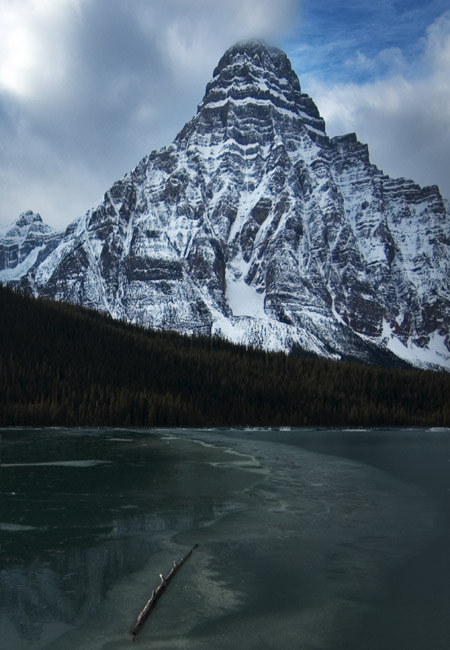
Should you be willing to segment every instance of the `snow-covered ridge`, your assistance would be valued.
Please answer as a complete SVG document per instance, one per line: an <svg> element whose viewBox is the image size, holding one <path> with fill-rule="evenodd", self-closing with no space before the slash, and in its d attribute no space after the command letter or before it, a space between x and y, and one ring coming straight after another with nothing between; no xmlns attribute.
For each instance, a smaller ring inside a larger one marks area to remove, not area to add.
<svg viewBox="0 0 450 650"><path fill-rule="evenodd" d="M0 229L0 282L9 283L14 283L27 274L30 269L36 264L40 252L44 253L46 249L56 245L60 238L60 234L49 226L44 224L40 215L30 211L21 214L17 221Z"/></svg>
<svg viewBox="0 0 450 650"><path fill-rule="evenodd" d="M61 234L35 245L20 262L3 268L4 280L17 283L32 293L91 306L129 321L156 328L221 336L267 349L290 350L294 345L328 358L356 358L371 362L391 363L403 360L416 365L450 369L450 212L436 187L422 188L408 180L388 178L370 162L368 149L353 133L328 139L323 121L312 99L305 95L285 53L253 42L235 45L222 56L193 119L180 131L173 144L149 155L105 193L103 201ZM0 249L6 235L0 235Z"/></svg>

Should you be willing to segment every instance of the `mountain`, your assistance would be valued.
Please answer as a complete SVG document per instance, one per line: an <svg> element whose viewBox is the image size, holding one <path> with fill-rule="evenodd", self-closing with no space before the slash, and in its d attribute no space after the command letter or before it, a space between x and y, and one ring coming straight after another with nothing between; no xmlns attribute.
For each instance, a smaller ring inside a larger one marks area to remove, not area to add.
<svg viewBox="0 0 450 650"><path fill-rule="evenodd" d="M406 179L391 179L370 162L367 146L359 143L355 134L328 138L324 122L311 98L302 92L299 81L285 53L257 42L245 42L231 47L220 60L194 118L186 124L170 146L153 152L107 191L102 202L68 227L55 249L43 249L18 284L29 293L90 306L132 323L191 334L217 335L238 342L273 350L287 350L297 347L328 358L356 358L370 362L392 363L399 357L417 365L450 368L450 210L435 186L423 188Z"/></svg>
<svg viewBox="0 0 450 650"><path fill-rule="evenodd" d="M30 211L21 214L18 220L11 226L0 228L0 282L9 283L14 283L22 277L34 266L47 257L50 252L55 249L63 235L42 222L41 215Z"/></svg>

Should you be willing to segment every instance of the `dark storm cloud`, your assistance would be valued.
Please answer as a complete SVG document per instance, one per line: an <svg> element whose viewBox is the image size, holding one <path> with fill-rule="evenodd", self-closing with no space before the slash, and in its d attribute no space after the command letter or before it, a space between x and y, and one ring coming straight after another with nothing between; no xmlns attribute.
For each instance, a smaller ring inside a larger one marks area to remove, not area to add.
<svg viewBox="0 0 450 650"><path fill-rule="evenodd" d="M263 37L287 49L306 91L313 95L333 134L353 130L368 143L376 162L389 173L411 176L420 183L437 182L450 195L448 176L450 143L448 108L450 77L445 14L441 19L443 1L383 0L381 5L363 0L331 3L320 0L106 0L1 0L0 11L0 224L12 222L25 209L39 211L50 224L62 227L91 207L114 181L135 166L149 151L170 143L186 121L192 117L217 62L227 47L242 38Z"/></svg>
<svg viewBox="0 0 450 650"><path fill-rule="evenodd" d="M230 0L223 2L212 0L136 0L128 2L116 0L4 0L0 10L0 192L2 196L0 223L11 222L23 210L30 208L40 212L52 225L64 225L90 207L114 181L136 165L141 158L155 148L170 143L186 121L192 117L213 69L224 50L239 38L258 36L277 37L293 24L297 4L295 0L280 0L276 5L268 0Z"/></svg>

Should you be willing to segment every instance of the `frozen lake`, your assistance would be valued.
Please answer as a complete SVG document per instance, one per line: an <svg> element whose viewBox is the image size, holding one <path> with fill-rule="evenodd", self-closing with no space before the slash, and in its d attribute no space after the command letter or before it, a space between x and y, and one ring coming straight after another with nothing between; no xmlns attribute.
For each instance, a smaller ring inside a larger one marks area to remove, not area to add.
<svg viewBox="0 0 450 650"><path fill-rule="evenodd" d="M0 639L8 650L117 650L130 647L129 629L160 577L197 542L199 546L171 583L136 641L140 648L322 650L420 650L448 650L450 643L450 431L446 430L384 430L362 431L316 430L281 431L171 430L46 430L2 430L0 450Z"/></svg>

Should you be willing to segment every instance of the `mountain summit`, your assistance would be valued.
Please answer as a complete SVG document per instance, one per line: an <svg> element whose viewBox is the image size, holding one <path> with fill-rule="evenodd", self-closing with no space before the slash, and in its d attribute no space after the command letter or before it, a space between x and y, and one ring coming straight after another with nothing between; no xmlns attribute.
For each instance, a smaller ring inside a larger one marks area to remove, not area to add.
<svg viewBox="0 0 450 650"><path fill-rule="evenodd" d="M368 150L353 133L329 139L324 122L311 98L302 92L299 81L285 53L255 41L232 46L220 60L194 118L180 131L173 144L144 158L135 169L107 191L102 202L68 227L56 247L43 257L42 252L16 283L30 293L90 306L122 319L154 328L218 336L268 349L300 348L330 358L356 358L371 362L391 362L396 356L418 365L450 368L450 213L436 186L422 188L407 179L391 179L370 163Z"/></svg>

